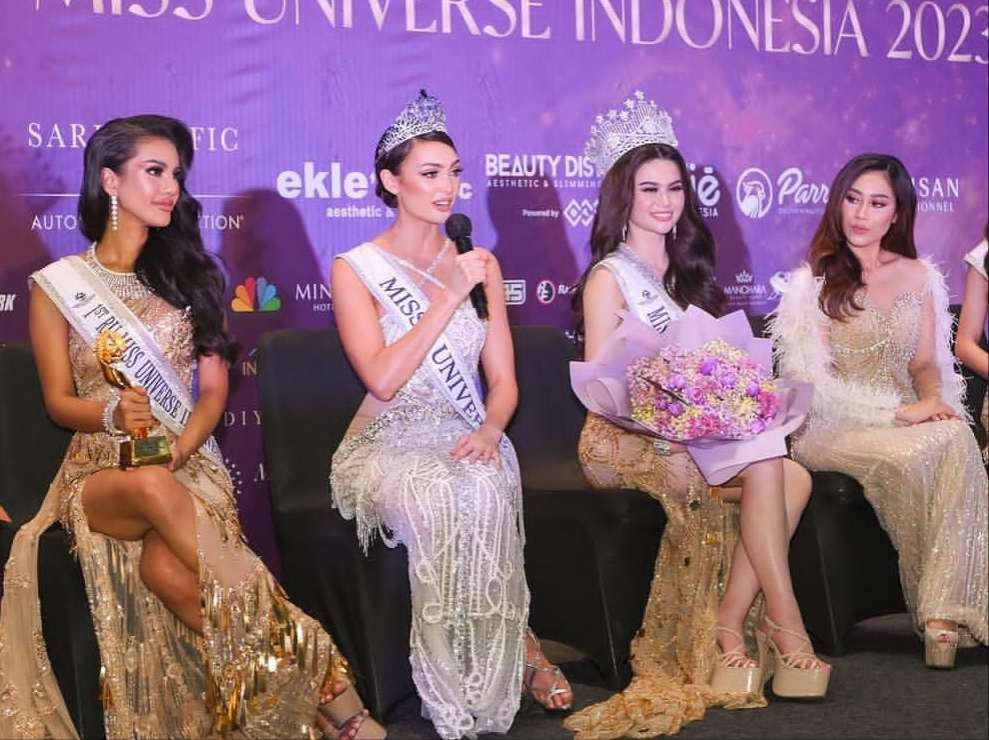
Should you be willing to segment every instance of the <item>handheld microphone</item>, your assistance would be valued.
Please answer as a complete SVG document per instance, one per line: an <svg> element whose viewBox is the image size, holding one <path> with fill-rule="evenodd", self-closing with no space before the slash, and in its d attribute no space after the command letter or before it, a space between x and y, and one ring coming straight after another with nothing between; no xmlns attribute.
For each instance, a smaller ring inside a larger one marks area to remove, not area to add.
<svg viewBox="0 0 989 740"><path fill-rule="evenodd" d="M471 239L472 227L470 219L465 215L457 213L450 216L445 223L446 236L454 243L457 253L462 254L472 251L474 247ZM482 284L477 284L470 290L470 300L479 319L488 319L488 313L487 298Z"/></svg>

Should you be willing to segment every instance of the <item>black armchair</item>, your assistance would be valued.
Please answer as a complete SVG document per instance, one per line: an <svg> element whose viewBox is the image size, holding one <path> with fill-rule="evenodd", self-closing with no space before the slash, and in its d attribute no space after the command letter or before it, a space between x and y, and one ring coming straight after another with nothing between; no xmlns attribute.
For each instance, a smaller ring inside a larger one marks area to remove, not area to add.
<svg viewBox="0 0 989 740"><path fill-rule="evenodd" d="M17 343L0 346L0 461L0 501L13 519L12 523L0 522L0 563L6 563L17 528L36 513L61 462L71 436L70 432L53 424L45 411L35 363L29 345ZM70 551L66 534L57 523L41 535L38 552L38 573L43 632L53 671L80 737L101 737L105 735L103 712L99 697L99 672L101 663L80 565Z"/></svg>

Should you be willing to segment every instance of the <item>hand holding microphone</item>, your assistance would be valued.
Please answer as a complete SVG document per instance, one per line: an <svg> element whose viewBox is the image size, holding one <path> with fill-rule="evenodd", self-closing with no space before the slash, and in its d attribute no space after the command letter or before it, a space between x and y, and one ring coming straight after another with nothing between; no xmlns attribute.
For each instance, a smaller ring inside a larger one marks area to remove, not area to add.
<svg viewBox="0 0 989 740"><path fill-rule="evenodd" d="M461 255L469 253L474 249L471 236L472 226L470 219L462 214L453 214L445 221L445 230L448 238L454 243L457 253ZM469 292L471 302L479 319L488 319L487 299L482 282L483 276L479 280Z"/></svg>

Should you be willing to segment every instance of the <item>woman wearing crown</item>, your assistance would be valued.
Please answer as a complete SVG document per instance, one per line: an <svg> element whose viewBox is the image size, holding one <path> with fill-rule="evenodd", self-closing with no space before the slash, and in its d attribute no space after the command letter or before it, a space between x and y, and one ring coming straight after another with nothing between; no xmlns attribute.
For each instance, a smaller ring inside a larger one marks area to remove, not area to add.
<svg viewBox="0 0 989 740"><path fill-rule="evenodd" d="M106 735L113 738L209 737L230 734L249 737L305 737L324 731L344 739L384 737L346 681L347 666L328 633L288 601L275 579L243 541L231 479L211 433L227 402L228 364L237 350L222 321L223 277L203 246L198 226L199 204L186 190L185 179L194 152L189 128L175 119L149 115L111 120L87 141L79 208L82 231L94 243L82 254L62 258L31 276L30 332L47 410L56 423L77 430L38 514L18 530L7 562L0 618L0 737L78 737L50 664L42 631L37 574L39 536L58 520L72 537L85 582L101 658L101 694ZM143 466L119 470L118 450L142 453L143 447L121 443L124 428L138 438L149 429Z"/></svg>
<svg viewBox="0 0 989 740"><path fill-rule="evenodd" d="M905 165L888 154L862 154L849 161L835 177L824 214L812 239L808 264L795 271L785 289L772 324L782 376L814 381L817 391L807 423L793 439L793 455L811 469L840 471L856 478L897 550L903 596L924 644L927 665L946 669L954 666L956 647L988 642L989 585L987 581L987 510L989 487L977 443L966 422L964 380L956 370L950 344L952 319L943 277L934 265L918 257L913 231L918 198ZM984 315L967 325L980 330Z"/></svg>
<svg viewBox="0 0 989 740"><path fill-rule="evenodd" d="M810 494L810 475L793 461L777 458L751 464L721 488L711 488L683 447L627 431L594 414L589 414L580 438L578 453L588 479L597 487L641 489L659 500L668 516L642 626L631 648L634 678L625 691L569 717L564 725L581 737L605 738L676 733L684 723L700 718L708 705L736 708L765 706L762 683L773 672L775 693L796 698L824 696L831 667L814 657L790 583L787 557L788 543ZM684 160L677 149L670 117L638 92L623 110L598 119L586 148L602 179L598 209L592 226L591 261L574 295L578 334L583 337L585 357L592 360L621 322L618 312L626 311L660 333L691 304L719 316L725 299L714 281L714 247L712 235L700 216ZM752 658L755 641L759 641L759 659Z"/></svg>
<svg viewBox="0 0 989 740"><path fill-rule="evenodd" d="M355 518L365 548L378 532L390 547L402 543L408 550L412 611L409 660L425 714L442 738L472 737L485 732L506 732L514 721L523 684L548 709L563 709L571 703L571 690L559 669L549 664L527 625L529 596L524 574L521 488L516 455L503 430L515 409L518 392L501 274L495 257L483 248L457 255L438 230L451 214L460 186L461 165L439 102L422 91L385 131L376 148L377 193L398 215L383 233L338 257L331 276L337 322L346 355L369 391L332 460L332 500L346 518ZM475 285L483 285L491 317L482 322L466 297ZM478 362L483 366L488 393L483 401L478 394Z"/></svg>

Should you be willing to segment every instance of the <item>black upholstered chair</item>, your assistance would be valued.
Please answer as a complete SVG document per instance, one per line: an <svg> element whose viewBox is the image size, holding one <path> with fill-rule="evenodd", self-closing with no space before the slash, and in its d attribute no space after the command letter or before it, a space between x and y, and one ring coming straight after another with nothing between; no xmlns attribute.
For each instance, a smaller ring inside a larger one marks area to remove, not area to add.
<svg viewBox="0 0 989 740"><path fill-rule="evenodd" d="M353 524L330 510L328 475L331 457L365 392L346 360L335 331L284 330L264 335L259 347L259 377L266 464L283 567L283 583L292 600L330 628L355 668L358 685L374 715L383 720L396 703L413 691L408 665L409 595L405 549L388 550L378 541L366 559L358 547ZM532 595L530 623L540 636L570 644L591 656L609 688L621 688L629 677L628 646L640 623L665 518L659 505L638 491L593 491L582 476L574 452L585 412L570 392L568 365L573 349L561 331L542 327L514 327L513 332L521 402L518 413L508 430L519 455L524 490L527 577Z"/></svg>
<svg viewBox="0 0 989 740"><path fill-rule="evenodd" d="M71 433L53 424L46 414L34 360L29 345L17 343L0 346L0 502L12 517L13 523L0 523L0 564L6 563L16 529L36 513L63 458ZM66 533L56 523L40 537L38 553L38 570L43 632L51 664L63 697L80 736L92 738L105 736L103 712L99 697L99 670L101 664L80 566L70 551Z"/></svg>

